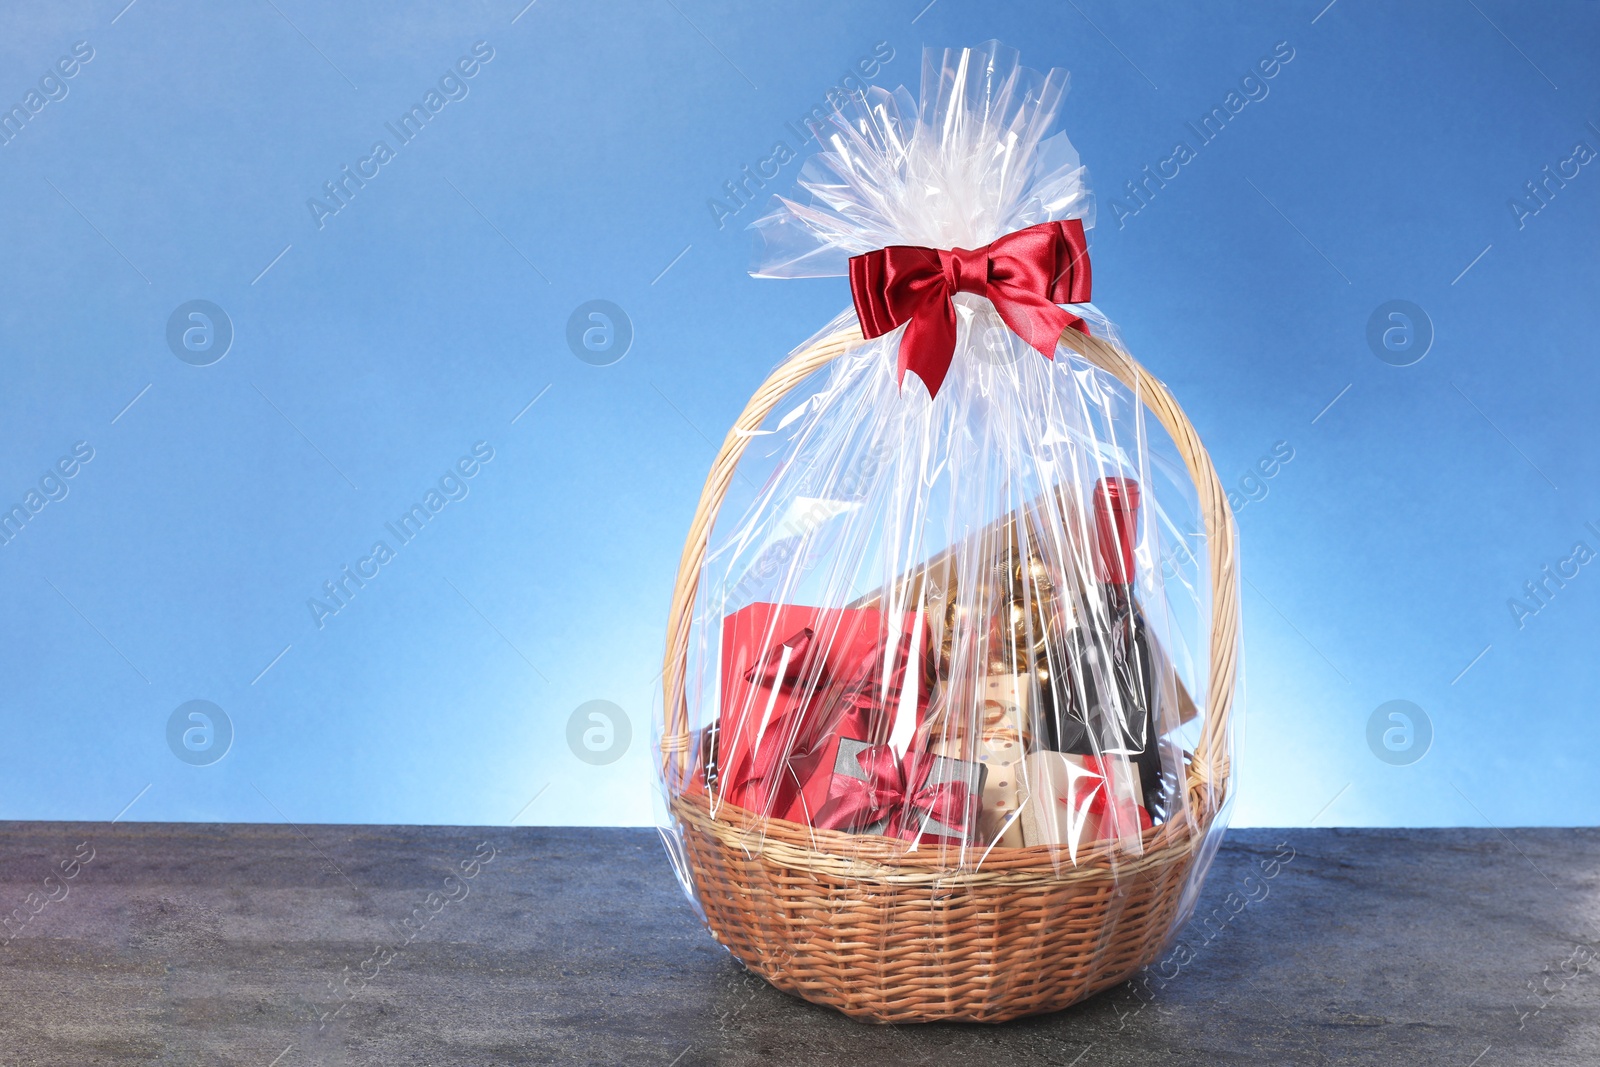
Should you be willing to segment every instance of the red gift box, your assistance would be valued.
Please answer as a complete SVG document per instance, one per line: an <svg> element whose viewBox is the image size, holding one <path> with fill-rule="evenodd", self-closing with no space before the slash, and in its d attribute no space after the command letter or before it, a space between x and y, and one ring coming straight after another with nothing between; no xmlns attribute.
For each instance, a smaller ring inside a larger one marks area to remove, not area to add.
<svg viewBox="0 0 1600 1067"><path fill-rule="evenodd" d="M764 816L809 824L825 802L840 736L881 743L889 737L905 699L905 684L912 685L911 704L918 723L928 702L927 686L922 682L923 648L917 612L901 613L898 628L891 634L888 624L895 618L875 608L833 609L757 603L724 618L721 652L721 706L716 803L728 803Z"/></svg>

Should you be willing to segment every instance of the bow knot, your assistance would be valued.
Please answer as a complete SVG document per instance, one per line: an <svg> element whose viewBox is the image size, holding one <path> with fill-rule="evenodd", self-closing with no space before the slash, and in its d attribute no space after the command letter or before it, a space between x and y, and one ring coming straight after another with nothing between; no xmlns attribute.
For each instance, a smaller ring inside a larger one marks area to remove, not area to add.
<svg viewBox="0 0 1600 1067"><path fill-rule="evenodd" d="M977 249L956 248L938 253L946 281L952 292L966 292L981 296L989 296L990 251L986 247Z"/></svg>
<svg viewBox="0 0 1600 1067"><path fill-rule="evenodd" d="M915 371L933 396L937 394L953 358L956 339L956 317L952 297L961 291L988 298L1009 328L1047 358L1052 358L1062 332L1069 327L1088 334L1084 319L1057 306L1090 301L1091 274L1082 222L1072 219L1039 224L1008 234L979 249L941 249L904 245L891 246L853 257L849 262L852 294L864 338L873 339L905 324L896 366L900 383L907 371Z"/></svg>

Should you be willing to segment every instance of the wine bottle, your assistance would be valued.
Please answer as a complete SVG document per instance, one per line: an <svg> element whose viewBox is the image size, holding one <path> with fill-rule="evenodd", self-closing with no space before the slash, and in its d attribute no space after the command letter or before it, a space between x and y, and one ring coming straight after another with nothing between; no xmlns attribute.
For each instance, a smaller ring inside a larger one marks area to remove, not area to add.
<svg viewBox="0 0 1600 1067"><path fill-rule="evenodd" d="M1126 478L1102 478L1095 484L1094 497L1096 537L1102 589L1111 627L1112 670L1118 695L1117 710L1125 748L1132 763L1139 768L1145 807L1152 819L1159 822L1167 816L1166 793L1155 713L1155 689L1151 655L1145 621L1133 595L1137 564L1135 550L1140 499L1139 482Z"/></svg>
<svg viewBox="0 0 1600 1067"><path fill-rule="evenodd" d="M1155 694L1151 655L1145 623L1133 594L1136 571L1135 545L1140 499L1139 482L1128 478L1101 478L1095 485L1092 498L1099 591L1097 602L1086 603L1069 635L1049 653L1054 699L1046 722L1049 747L1058 751L1087 756L1124 755L1139 771L1141 798L1150 818L1157 823L1168 817L1167 793L1154 714Z"/></svg>

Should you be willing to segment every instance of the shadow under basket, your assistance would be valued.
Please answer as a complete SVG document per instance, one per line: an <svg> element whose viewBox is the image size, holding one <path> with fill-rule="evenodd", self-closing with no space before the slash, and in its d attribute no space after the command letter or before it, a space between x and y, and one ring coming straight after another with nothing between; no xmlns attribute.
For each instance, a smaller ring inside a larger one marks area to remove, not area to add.
<svg viewBox="0 0 1600 1067"><path fill-rule="evenodd" d="M1127 384L1169 431L1197 487L1209 552L1212 607L1206 722L1186 774L1187 810L1142 834L1140 854L1113 853L1112 841L1080 849L1075 863L1063 846L989 850L976 869L962 869L938 849L907 853L901 840L837 832L759 816L692 793L670 800L692 881L712 934L748 967L777 988L860 1019L889 1023L941 1021L996 1022L1059 1010L1128 979L1158 958L1184 916L1178 914L1230 782L1227 733L1236 676L1238 599L1233 518L1213 466L1186 417L1163 386L1125 353L1106 342L1069 331L1063 342ZM738 459L755 428L792 387L861 340L853 328L817 343L784 362L755 395L727 437L708 478L681 563L669 622L661 757L667 782L686 782L690 752L689 719L683 684L694 596L711 526Z"/></svg>

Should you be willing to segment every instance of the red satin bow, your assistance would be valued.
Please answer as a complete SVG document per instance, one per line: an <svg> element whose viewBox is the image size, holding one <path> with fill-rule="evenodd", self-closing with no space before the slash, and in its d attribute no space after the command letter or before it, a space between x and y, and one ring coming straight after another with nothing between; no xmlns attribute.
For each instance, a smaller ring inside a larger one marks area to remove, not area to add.
<svg viewBox="0 0 1600 1067"><path fill-rule="evenodd" d="M870 745L857 754L857 761L866 775L865 780L835 774L830 786L828 803L817 823L820 827L856 831L888 820L885 835L915 839L929 821L950 827L963 827L969 815L967 784L960 780L928 784L933 761L911 757L903 765L888 744Z"/></svg>
<svg viewBox="0 0 1600 1067"><path fill-rule="evenodd" d="M947 250L905 245L891 246L850 258L851 290L864 338L872 339L908 323L900 343L897 367L901 384L907 371L915 371L932 395L936 395L950 367L956 342L956 314L951 298L959 291L988 297L1006 325L1045 357L1051 359L1062 332L1069 327L1090 333L1082 318L1056 306L1063 303L1085 303L1091 299L1091 273L1082 221L1072 219L1035 225L1001 237L983 248Z"/></svg>

